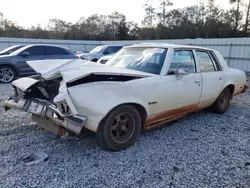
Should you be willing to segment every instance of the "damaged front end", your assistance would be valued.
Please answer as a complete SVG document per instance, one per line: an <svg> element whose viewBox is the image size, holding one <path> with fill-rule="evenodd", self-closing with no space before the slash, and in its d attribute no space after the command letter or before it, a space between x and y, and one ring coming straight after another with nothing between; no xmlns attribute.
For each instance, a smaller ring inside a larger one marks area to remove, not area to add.
<svg viewBox="0 0 250 188"><path fill-rule="evenodd" d="M100 91L105 90L107 95L109 90L108 85L116 86L119 88L126 86L126 84L120 84L147 77L152 76L152 74L134 70L118 68L98 64L89 62L85 62L81 65L77 65L83 61L66 62L68 61L55 60L54 64L64 64L56 68L52 61L47 61L46 67L42 62L34 62L29 64L39 75L28 77L18 79L12 82L12 93L9 99L4 102L4 106L6 110L12 108L22 110L32 114L32 119L42 127L60 136L64 135L68 132L78 135L80 134L83 128L96 132L100 122L109 110L116 104L110 103L103 104L103 108L101 110L94 107L97 101L103 102L100 98ZM117 98L118 102L120 97L110 92L110 95ZM96 92L92 96L92 92Z"/></svg>
<svg viewBox="0 0 250 188"><path fill-rule="evenodd" d="M45 129L50 131L60 136L66 135L69 132L78 135L81 131L86 121L86 117L79 115L73 115L70 109L66 103L55 104L53 101L54 97L58 94L59 89L62 78L59 78L51 80L44 80L39 76L35 78L21 78L17 80L12 83L12 89L11 96L4 102L4 106L5 110L14 109L18 109L32 114L32 120L38 123L38 125Z"/></svg>

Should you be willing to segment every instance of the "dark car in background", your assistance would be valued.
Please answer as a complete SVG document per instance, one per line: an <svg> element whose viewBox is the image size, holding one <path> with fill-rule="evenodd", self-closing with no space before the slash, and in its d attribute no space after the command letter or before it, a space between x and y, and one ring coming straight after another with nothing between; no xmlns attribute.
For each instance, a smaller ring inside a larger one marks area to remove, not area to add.
<svg viewBox="0 0 250 188"><path fill-rule="evenodd" d="M37 45L31 45L25 46L7 55L4 55L0 56L0 82L4 83L8 83L12 82L14 78L19 77L26 76L30 76L37 73L25 62L28 61L42 60L53 59L75 59L79 58L79 57L66 48L60 46L36 44Z"/></svg>
<svg viewBox="0 0 250 188"><path fill-rule="evenodd" d="M25 46L27 45L13 45L15 46L10 46L10 47L3 49L5 50L0 51L0 56L3 55L7 55L19 49L24 47Z"/></svg>

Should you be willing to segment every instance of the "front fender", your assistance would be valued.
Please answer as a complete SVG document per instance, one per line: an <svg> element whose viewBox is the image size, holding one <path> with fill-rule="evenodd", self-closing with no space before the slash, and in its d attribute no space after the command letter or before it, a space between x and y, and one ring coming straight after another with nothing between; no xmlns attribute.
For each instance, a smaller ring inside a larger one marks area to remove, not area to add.
<svg viewBox="0 0 250 188"><path fill-rule="evenodd" d="M75 113L82 115L87 116L86 128L91 130L95 132L98 130L98 126L102 119L112 110L116 107L123 104L133 103L143 106L147 113L148 113L147 103L140 98L144 98L139 96L145 93L137 93L135 96L135 91L133 90L133 86L126 84L126 82L97 82L93 83L78 85L73 87L67 88L68 95L72 102L73 108L76 109Z"/></svg>

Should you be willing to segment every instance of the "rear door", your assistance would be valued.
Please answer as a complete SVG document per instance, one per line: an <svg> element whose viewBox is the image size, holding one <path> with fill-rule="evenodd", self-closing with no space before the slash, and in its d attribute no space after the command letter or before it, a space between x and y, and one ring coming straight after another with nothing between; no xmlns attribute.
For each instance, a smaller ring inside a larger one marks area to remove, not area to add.
<svg viewBox="0 0 250 188"><path fill-rule="evenodd" d="M205 107L210 105L216 100L220 93L222 88L225 81L225 76L216 58L212 52L208 51L196 50L196 58L199 65L200 72L202 77L202 93L200 102L199 107Z"/></svg>
<svg viewBox="0 0 250 188"><path fill-rule="evenodd" d="M23 76L31 75L35 73L36 73L26 62L26 61L43 60L45 59L45 51L44 46L32 46L19 53L18 58L17 56L17 61L16 65L18 66L20 71L20 75ZM29 53L29 55L25 56L22 55L24 51Z"/></svg>
<svg viewBox="0 0 250 188"><path fill-rule="evenodd" d="M75 56L73 55L75 54L72 54L66 50L62 48L58 47L50 46L45 46L45 51L46 59L74 59L77 57Z"/></svg>

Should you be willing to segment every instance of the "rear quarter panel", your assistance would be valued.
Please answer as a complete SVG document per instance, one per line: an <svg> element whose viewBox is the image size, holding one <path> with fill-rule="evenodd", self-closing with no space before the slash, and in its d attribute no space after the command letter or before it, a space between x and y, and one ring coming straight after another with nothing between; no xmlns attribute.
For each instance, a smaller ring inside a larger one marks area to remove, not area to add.
<svg viewBox="0 0 250 188"><path fill-rule="evenodd" d="M223 74L225 75L226 80L222 88L222 90L228 86L229 85L234 85L235 88L233 93L232 95L234 96L240 93L244 87L246 83L246 73L243 71L237 69L229 68L225 60L221 54L217 51L214 51L215 54L220 63L221 66L223 70Z"/></svg>
<svg viewBox="0 0 250 188"><path fill-rule="evenodd" d="M246 76L245 72L242 71L237 69L229 68L227 72L226 73L226 81L223 88L224 88L231 84L235 86L234 91L232 95L234 96L241 93L241 92L246 84Z"/></svg>

